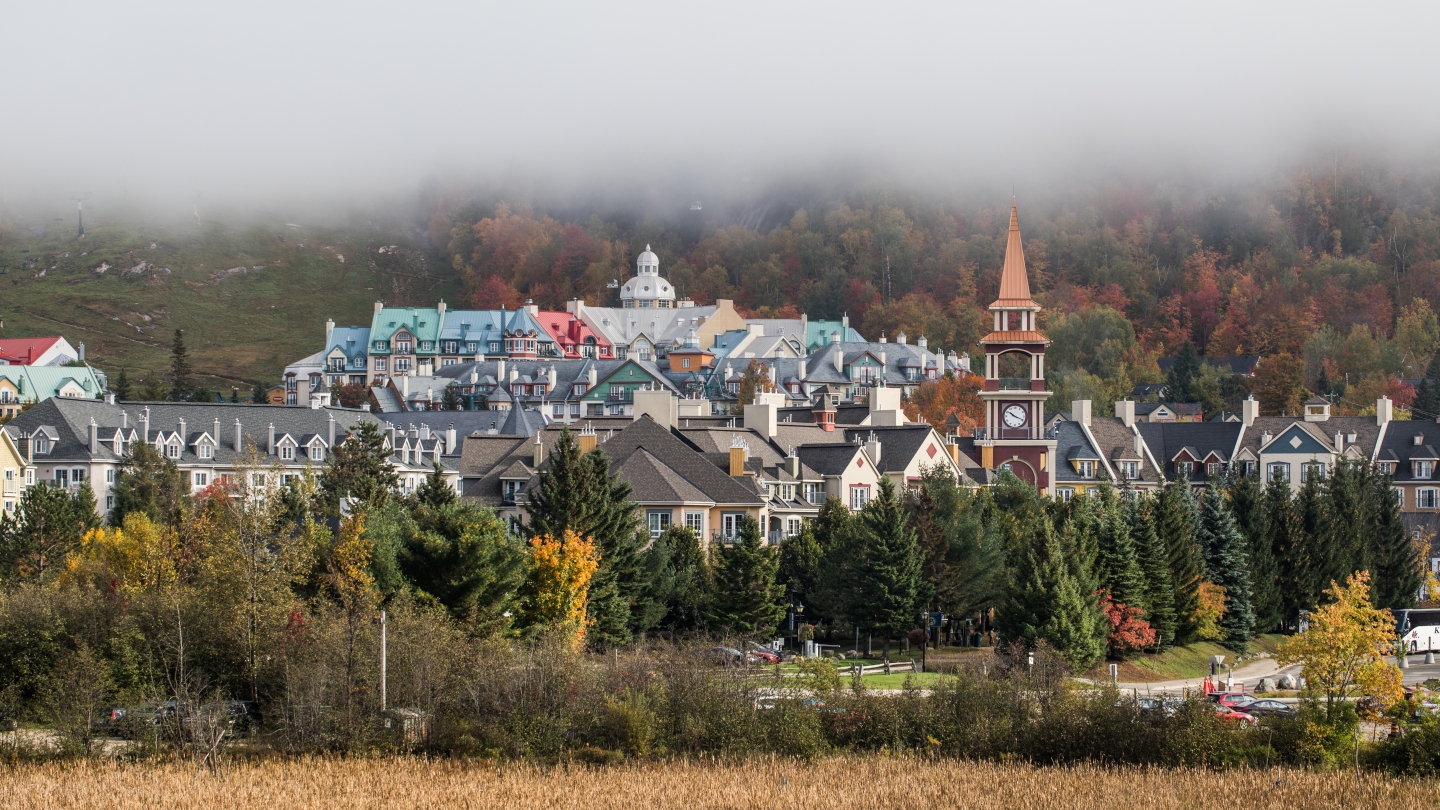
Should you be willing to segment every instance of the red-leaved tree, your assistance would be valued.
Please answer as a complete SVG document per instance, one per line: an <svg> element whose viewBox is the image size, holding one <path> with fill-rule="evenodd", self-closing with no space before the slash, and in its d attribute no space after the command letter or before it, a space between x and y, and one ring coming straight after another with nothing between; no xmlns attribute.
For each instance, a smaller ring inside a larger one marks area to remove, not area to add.
<svg viewBox="0 0 1440 810"><path fill-rule="evenodd" d="M1155 629L1143 618L1143 610L1113 600L1110 590L1102 588L1097 594L1099 604L1107 619L1109 630L1107 642L1111 656L1122 657L1127 654L1154 645L1156 637Z"/></svg>

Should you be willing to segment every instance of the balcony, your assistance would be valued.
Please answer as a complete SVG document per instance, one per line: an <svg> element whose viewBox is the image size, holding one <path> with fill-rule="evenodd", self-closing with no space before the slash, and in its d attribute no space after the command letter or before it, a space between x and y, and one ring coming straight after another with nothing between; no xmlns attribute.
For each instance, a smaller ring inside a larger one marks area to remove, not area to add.
<svg viewBox="0 0 1440 810"><path fill-rule="evenodd" d="M1031 386L1031 382L1030 378L998 378L998 390L1021 391L1029 391Z"/></svg>
<svg viewBox="0 0 1440 810"><path fill-rule="evenodd" d="M633 401L633 393L631 389L610 389L607 400L610 402L629 402Z"/></svg>
<svg viewBox="0 0 1440 810"><path fill-rule="evenodd" d="M973 438L977 440L1052 440L1058 438L1058 430L1054 428L1030 427L1010 428L1006 427L990 428L981 426L974 428Z"/></svg>
<svg viewBox="0 0 1440 810"><path fill-rule="evenodd" d="M719 543L725 545L730 545L740 540L739 534L729 534L722 532L712 532L711 539L713 543Z"/></svg>

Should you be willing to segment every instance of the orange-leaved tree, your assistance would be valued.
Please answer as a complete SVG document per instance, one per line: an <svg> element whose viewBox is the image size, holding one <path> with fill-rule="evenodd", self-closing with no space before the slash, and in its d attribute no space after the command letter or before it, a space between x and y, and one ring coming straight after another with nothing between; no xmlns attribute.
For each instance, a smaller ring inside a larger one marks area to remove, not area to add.
<svg viewBox="0 0 1440 810"><path fill-rule="evenodd" d="M120 527L92 529L83 536L79 550L67 556L60 580L62 584L77 585L92 584L102 589L127 595L142 592L159 592L177 581L177 539L174 531L151 521L143 512L133 512L126 515Z"/></svg>
<svg viewBox="0 0 1440 810"><path fill-rule="evenodd" d="M1325 594L1333 601L1310 611L1308 629L1284 641L1279 648L1277 657L1280 665L1301 664L1309 687L1324 692L1328 711L1333 711L1337 703L1355 695L1371 695L1388 707L1403 698L1402 676L1398 668L1384 657L1392 651L1395 640L1395 623L1390 611L1373 607L1370 598L1369 572L1361 571L1350 575L1343 586L1333 582Z"/></svg>
<svg viewBox="0 0 1440 810"><path fill-rule="evenodd" d="M573 634L573 644L578 648L584 641L587 623L586 610L589 583L599 563L599 551L591 539L565 529L559 540L551 535L538 535L531 539L529 575L520 595L519 608L521 624L535 629L552 628L568 628Z"/></svg>

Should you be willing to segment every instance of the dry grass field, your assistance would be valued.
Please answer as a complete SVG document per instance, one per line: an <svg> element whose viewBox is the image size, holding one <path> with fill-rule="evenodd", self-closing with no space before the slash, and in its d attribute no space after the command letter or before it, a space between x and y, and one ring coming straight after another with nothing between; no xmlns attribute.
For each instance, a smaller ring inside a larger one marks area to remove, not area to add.
<svg viewBox="0 0 1440 810"><path fill-rule="evenodd" d="M506 810L619 810L734 808L891 808L948 807L1021 809L1028 808L1228 808L1430 808L1440 791L1437 783L1398 780L1367 773L1358 785L1353 773L1314 773L1290 770L1217 772L1094 767L1050 768L907 758L839 757L809 763L791 760L748 761L734 764L660 763L607 767L462 764L411 759L283 759L233 766L227 775L213 776L186 766L99 764L50 764L0 769L0 805L9 810L69 809L148 810L231 808L309 810L353 808L499 808Z"/></svg>

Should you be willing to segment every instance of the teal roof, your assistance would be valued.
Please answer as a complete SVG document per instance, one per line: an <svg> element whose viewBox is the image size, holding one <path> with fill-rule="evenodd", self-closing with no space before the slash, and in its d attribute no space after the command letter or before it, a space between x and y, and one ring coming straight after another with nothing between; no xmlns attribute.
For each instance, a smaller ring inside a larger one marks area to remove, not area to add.
<svg viewBox="0 0 1440 810"><path fill-rule="evenodd" d="M88 366L51 366L5 365L0 367L0 379L7 379L14 383L18 391L18 398L22 401L42 401L56 396L72 381L83 393L81 398L94 398L103 393L104 387L94 369Z"/></svg>
<svg viewBox="0 0 1440 810"><path fill-rule="evenodd" d="M438 341L441 325L441 318L438 308L430 307L385 307L375 314L372 321L369 337L371 341L380 340L389 341L401 328L405 328L419 341Z"/></svg>
<svg viewBox="0 0 1440 810"><path fill-rule="evenodd" d="M831 341L831 332L842 331L841 342L864 342L864 338L854 329L844 325L842 321L828 320L809 320L806 324L806 331L805 340L807 348L812 349L823 346Z"/></svg>

